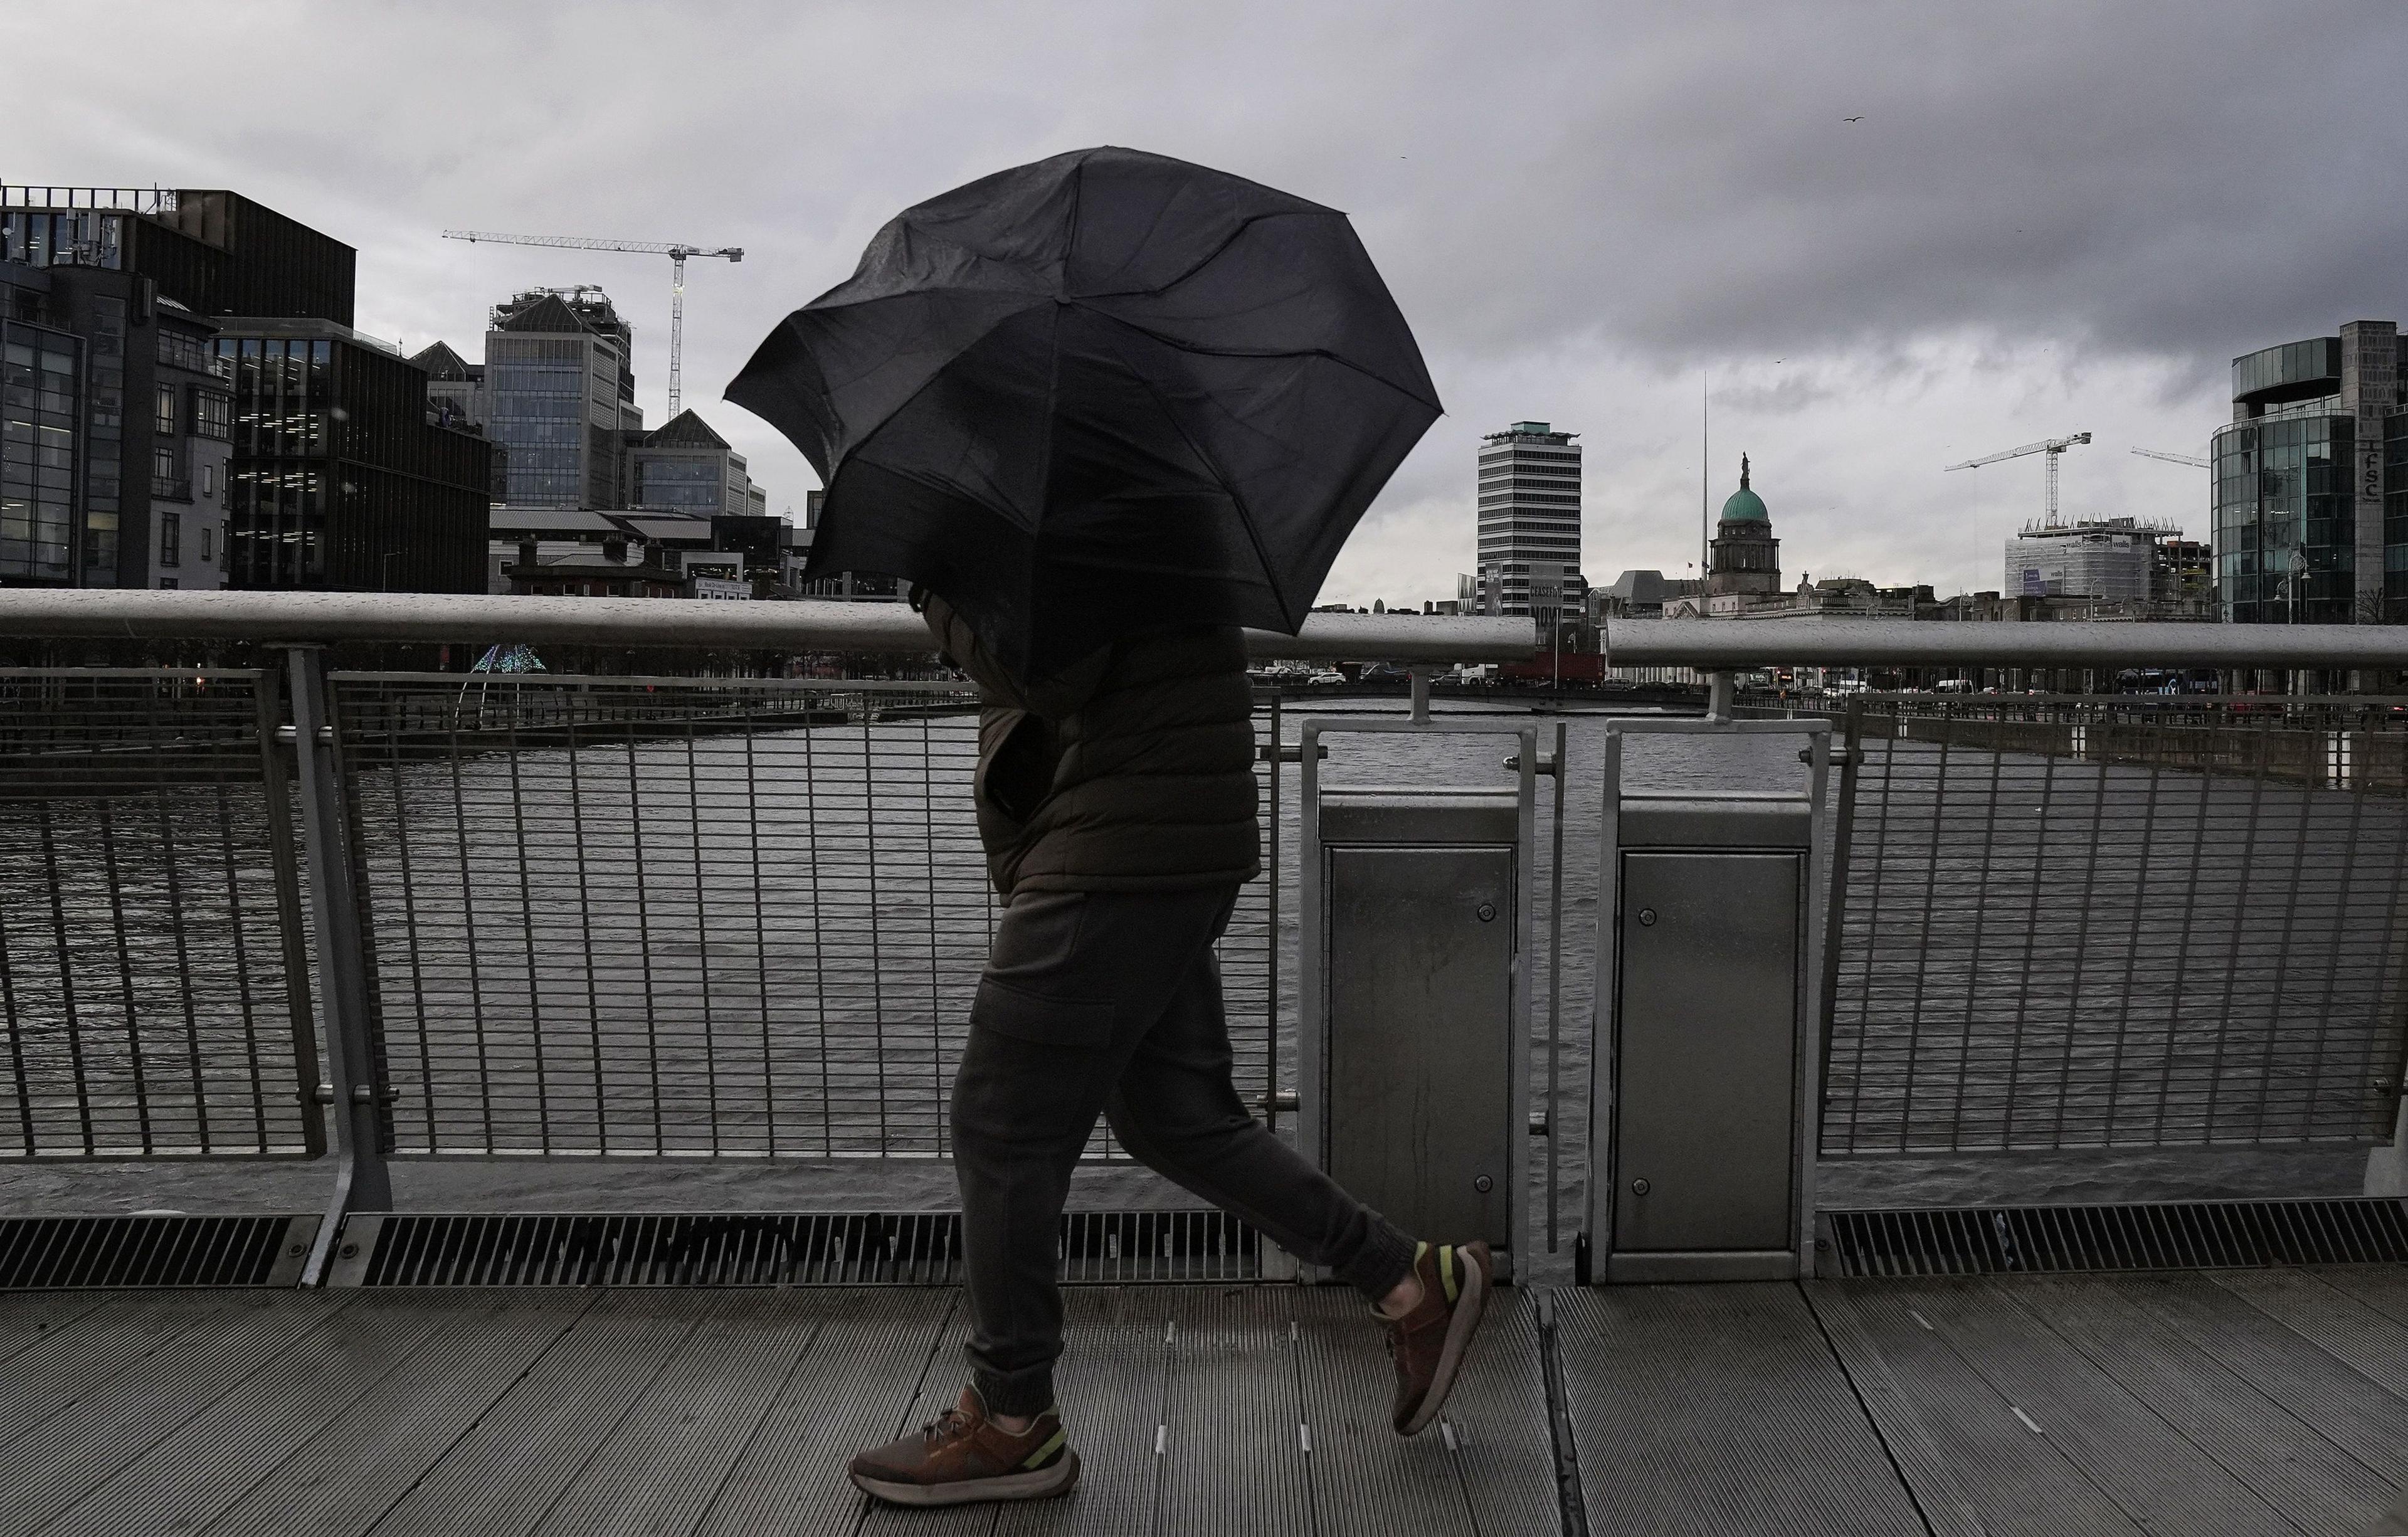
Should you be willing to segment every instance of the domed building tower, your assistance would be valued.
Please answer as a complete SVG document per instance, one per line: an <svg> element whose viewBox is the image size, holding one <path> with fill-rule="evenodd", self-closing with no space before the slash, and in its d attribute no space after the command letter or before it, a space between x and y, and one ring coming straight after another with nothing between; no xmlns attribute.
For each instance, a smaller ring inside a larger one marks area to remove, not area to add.
<svg viewBox="0 0 2408 1537"><path fill-rule="evenodd" d="M1711 548L1711 562L1706 589L1708 598L1728 596L1748 597L1770 596L1780 593L1779 542L1771 533L1768 511L1762 499L1751 489L1748 459L1742 455L1740 487L1725 503Z"/></svg>

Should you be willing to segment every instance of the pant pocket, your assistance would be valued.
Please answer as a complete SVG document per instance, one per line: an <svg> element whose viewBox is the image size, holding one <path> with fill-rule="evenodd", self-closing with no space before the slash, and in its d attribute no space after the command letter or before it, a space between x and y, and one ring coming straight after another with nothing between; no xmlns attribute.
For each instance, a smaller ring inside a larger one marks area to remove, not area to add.
<svg viewBox="0 0 2408 1537"><path fill-rule="evenodd" d="M1012 985L989 975L981 979L970 1011L971 1026L1018 1040L1047 1045L1099 1047L1109 1043L1113 1030L1114 1010L1111 1001L1067 999L1043 996Z"/></svg>

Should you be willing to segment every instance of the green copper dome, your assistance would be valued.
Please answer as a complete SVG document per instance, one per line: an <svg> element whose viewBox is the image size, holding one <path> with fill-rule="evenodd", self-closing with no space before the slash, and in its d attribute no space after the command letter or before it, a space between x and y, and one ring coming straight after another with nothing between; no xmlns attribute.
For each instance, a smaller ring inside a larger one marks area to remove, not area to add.
<svg viewBox="0 0 2408 1537"><path fill-rule="evenodd" d="M1749 467L1747 457L1742 455L1741 487L1725 503L1719 519L1724 524L1751 522L1769 524L1769 513L1763 501L1749 487Z"/></svg>

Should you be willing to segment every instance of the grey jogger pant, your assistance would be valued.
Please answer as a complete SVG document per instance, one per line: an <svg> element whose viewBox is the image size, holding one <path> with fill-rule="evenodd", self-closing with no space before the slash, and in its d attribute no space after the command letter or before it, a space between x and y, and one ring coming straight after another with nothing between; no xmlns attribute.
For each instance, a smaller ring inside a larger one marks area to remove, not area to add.
<svg viewBox="0 0 2408 1537"><path fill-rule="evenodd" d="M1074 1167L1101 1113L1127 1151L1193 1193L1247 1220L1285 1248L1378 1299L1407 1274L1414 1243L1343 1191L1265 1128L1241 1102L1231 1082L1232 1056L1212 947L1234 907L1235 887L1161 893L1020 893L1004 911L971 1013L971 1030L953 1089L951 1118L964 1220L968 1286L974 1328L966 1348L975 1383L990 1413L1034 1415L1053 1402L1052 1367L1062 1351L1062 1308L1056 1283L1057 1228Z"/></svg>

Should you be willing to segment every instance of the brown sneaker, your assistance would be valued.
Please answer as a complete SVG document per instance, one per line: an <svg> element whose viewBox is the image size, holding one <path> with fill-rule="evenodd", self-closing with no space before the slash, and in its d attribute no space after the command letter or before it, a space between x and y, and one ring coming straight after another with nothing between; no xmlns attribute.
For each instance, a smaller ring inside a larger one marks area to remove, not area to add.
<svg viewBox="0 0 2408 1537"><path fill-rule="evenodd" d="M1013 1435L990 1421L974 1387L965 1386L958 1404L915 1432L853 1458L847 1471L853 1483L876 1498L901 1505L932 1506L990 1501L1042 1499L1067 1493L1078 1481L1081 1462L1068 1443L1056 1408L1037 1415L1026 1431Z"/></svg>
<svg viewBox="0 0 2408 1537"><path fill-rule="evenodd" d="M1413 1270L1423 1286L1423 1299L1402 1318L1382 1318L1389 1329L1389 1346L1398 1379L1392 1423L1398 1434L1417 1434L1438 1417L1461 1369L1491 1289L1491 1257L1484 1242L1463 1246L1417 1244Z"/></svg>

